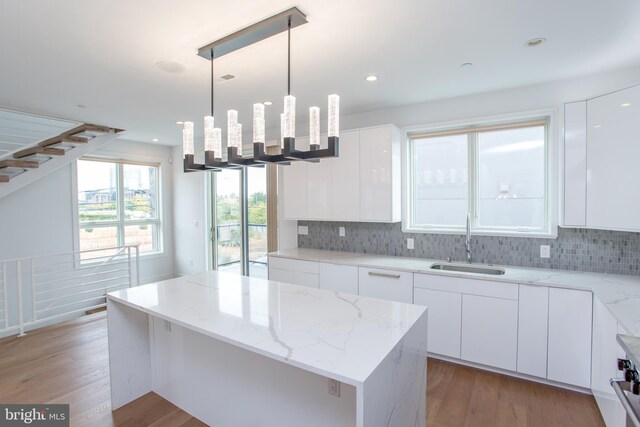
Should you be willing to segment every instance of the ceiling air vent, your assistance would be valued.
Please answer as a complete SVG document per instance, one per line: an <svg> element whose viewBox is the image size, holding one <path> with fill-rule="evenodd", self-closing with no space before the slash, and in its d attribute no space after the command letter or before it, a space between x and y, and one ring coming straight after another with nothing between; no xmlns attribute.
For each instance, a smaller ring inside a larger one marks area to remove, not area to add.
<svg viewBox="0 0 640 427"><path fill-rule="evenodd" d="M231 80L236 78L237 77L231 74L226 74L224 75L219 77L215 79L215 82L218 83L223 83Z"/></svg>

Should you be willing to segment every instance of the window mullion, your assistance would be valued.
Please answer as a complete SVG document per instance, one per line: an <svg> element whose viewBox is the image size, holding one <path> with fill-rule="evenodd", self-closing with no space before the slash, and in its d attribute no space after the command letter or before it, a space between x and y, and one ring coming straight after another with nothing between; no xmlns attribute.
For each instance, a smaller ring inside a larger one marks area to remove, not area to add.
<svg viewBox="0 0 640 427"><path fill-rule="evenodd" d="M123 163L116 163L117 175L117 188L116 192L117 196L117 201L118 233L118 246L124 246L125 239L124 232L124 221L125 213L124 200L125 196L124 191L124 182Z"/></svg>
<svg viewBox="0 0 640 427"><path fill-rule="evenodd" d="M468 203L470 218L470 226L472 231L475 231L477 223L478 209L479 202L478 201L478 193L479 171L478 164L477 141L477 133L472 132L468 134L468 189L469 199Z"/></svg>

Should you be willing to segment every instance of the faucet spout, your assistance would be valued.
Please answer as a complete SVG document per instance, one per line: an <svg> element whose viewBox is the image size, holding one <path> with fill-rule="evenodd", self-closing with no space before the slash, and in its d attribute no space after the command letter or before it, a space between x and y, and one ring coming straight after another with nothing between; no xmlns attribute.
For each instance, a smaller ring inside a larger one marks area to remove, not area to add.
<svg viewBox="0 0 640 427"><path fill-rule="evenodd" d="M465 245L468 263L471 264L472 262L471 241L471 234L470 217L470 213L467 214L466 225L466 240Z"/></svg>

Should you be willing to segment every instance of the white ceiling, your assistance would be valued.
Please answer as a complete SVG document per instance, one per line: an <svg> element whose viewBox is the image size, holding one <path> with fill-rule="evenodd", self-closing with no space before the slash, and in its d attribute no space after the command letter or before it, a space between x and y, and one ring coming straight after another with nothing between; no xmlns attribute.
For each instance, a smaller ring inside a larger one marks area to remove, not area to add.
<svg viewBox="0 0 640 427"><path fill-rule="evenodd" d="M289 1L155 0L22 0L0 2L0 106L126 129L128 139L150 142L153 137L168 145L180 144L181 132L176 120L194 120L197 128L209 108L209 61L196 55L197 48L249 24L296 5L308 15L309 23L292 30L292 93L297 96L299 122L304 122L306 107L317 104L326 112L326 95L340 93L342 115L400 105L562 79L640 65L640 1L630 0L303 0L293 3ZM215 62L217 76L230 73L238 78L216 86L216 116L222 118L226 109L238 109L245 128L250 126L252 103L271 99L274 103L267 111L267 128L276 127L286 88L286 33L220 58ZM168 73L155 66L158 61L174 61L185 66L182 73ZM548 40L540 47L526 48L525 41L540 36ZM381 78L375 83L367 83L363 78L372 72ZM467 61L475 65L468 70L459 66Z"/></svg>

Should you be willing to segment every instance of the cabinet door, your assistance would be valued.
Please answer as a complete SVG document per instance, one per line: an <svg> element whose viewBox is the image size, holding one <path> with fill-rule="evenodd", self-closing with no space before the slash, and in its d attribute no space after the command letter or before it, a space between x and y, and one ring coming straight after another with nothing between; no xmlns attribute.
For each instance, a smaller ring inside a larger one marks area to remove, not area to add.
<svg viewBox="0 0 640 427"><path fill-rule="evenodd" d="M327 263L319 263L319 287L322 289L332 290L333 291L358 295L358 266L338 265Z"/></svg>
<svg viewBox="0 0 640 427"><path fill-rule="evenodd" d="M640 180L640 169L637 162L640 157L640 143L638 143L637 130L640 113L640 85L592 99L587 102L587 227L621 230L640 231L640 201L637 184Z"/></svg>
<svg viewBox="0 0 640 427"><path fill-rule="evenodd" d="M540 286L519 285L518 326L518 341L517 368L518 372L543 378L547 377L547 344L549 296L549 288Z"/></svg>
<svg viewBox="0 0 640 427"><path fill-rule="evenodd" d="M586 226L586 218L587 140L587 120L586 101L565 104L564 145L564 222L565 226Z"/></svg>
<svg viewBox="0 0 640 427"><path fill-rule="evenodd" d="M362 221L392 222L392 195L391 128L386 126L364 129L360 130L360 216Z"/></svg>
<svg viewBox="0 0 640 427"><path fill-rule="evenodd" d="M307 163L307 218L311 220L332 220L332 162L336 159L324 159L318 163Z"/></svg>
<svg viewBox="0 0 640 427"><path fill-rule="evenodd" d="M550 288L549 295L548 364L547 379L587 388L591 386L592 314L592 296L591 292L554 288Z"/></svg>
<svg viewBox="0 0 640 427"><path fill-rule="evenodd" d="M518 301L471 295L463 295L462 314L461 359L490 366L514 371L516 370Z"/></svg>
<svg viewBox="0 0 640 427"><path fill-rule="evenodd" d="M330 160L332 167L331 198L332 196L332 219L336 221L360 221L360 215L360 131L349 131L340 133L340 138L339 157Z"/></svg>
<svg viewBox="0 0 640 427"><path fill-rule="evenodd" d="M283 183L284 213L284 219L293 220L307 219L307 195L308 191L307 184L307 169L308 163L300 161L284 166L279 166L283 172L282 176L284 181Z"/></svg>
<svg viewBox="0 0 640 427"><path fill-rule="evenodd" d="M412 303L413 299L413 273L404 272L382 269L359 268L359 294L361 295L391 300L408 303Z"/></svg>
<svg viewBox="0 0 640 427"><path fill-rule="evenodd" d="M456 358L460 358L460 349L462 296L460 293L436 291L416 288L414 290L414 304L422 305L428 307L428 332L427 339L429 352Z"/></svg>

